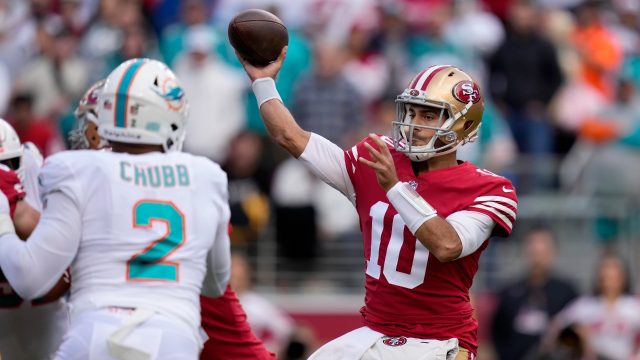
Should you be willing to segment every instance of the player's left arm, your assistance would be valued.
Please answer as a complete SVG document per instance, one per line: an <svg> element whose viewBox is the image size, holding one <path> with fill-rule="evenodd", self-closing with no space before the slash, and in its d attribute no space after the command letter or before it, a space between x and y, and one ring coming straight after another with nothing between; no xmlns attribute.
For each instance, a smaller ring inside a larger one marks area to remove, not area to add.
<svg viewBox="0 0 640 360"><path fill-rule="evenodd" d="M378 146L378 150L368 143L364 143L371 156L371 161L361 157L360 161L375 170L378 182L385 191L390 202L415 236L439 261L444 262L452 261L475 252L491 234L496 224L490 216L479 212L467 211L456 212L445 219L439 216L434 208L426 201L409 185L398 180L393 159L386 145L378 136L371 133L370 137Z"/></svg>
<svg viewBox="0 0 640 360"><path fill-rule="evenodd" d="M201 294L208 297L215 298L222 296L229 282L230 276L230 266L231 262L230 255L230 243L228 235L218 235L215 240L213 248L209 251L207 259L207 270L201 291Z"/></svg>
<svg viewBox="0 0 640 360"><path fill-rule="evenodd" d="M215 237L213 245L208 254L207 261L207 269L201 290L201 294L208 297L216 298L223 295L228 284L230 277L231 258L230 251L229 225L230 221L230 210L228 202L227 180L225 175L224 180L215 184L213 188L217 195L214 200L218 215L219 215Z"/></svg>

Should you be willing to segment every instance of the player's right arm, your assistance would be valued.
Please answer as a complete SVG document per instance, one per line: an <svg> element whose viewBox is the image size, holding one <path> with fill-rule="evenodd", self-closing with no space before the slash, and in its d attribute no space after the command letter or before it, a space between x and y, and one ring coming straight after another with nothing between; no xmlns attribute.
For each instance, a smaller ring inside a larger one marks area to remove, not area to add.
<svg viewBox="0 0 640 360"><path fill-rule="evenodd" d="M39 211L34 208L25 200L19 200L16 204L15 209L13 215L13 220L17 236L18 235L21 239L27 239L31 234L35 228L39 221L40 217Z"/></svg>
<svg viewBox="0 0 640 360"><path fill-rule="evenodd" d="M252 82L252 86L258 99L261 116L268 131L272 138L282 147L293 156L297 158L302 154L310 138L311 134L300 127L296 122L292 115L279 98L273 82L281 68L286 55L287 47L284 47L278 58L272 63L262 68L255 67L238 56L239 59Z"/></svg>
<svg viewBox="0 0 640 360"><path fill-rule="evenodd" d="M0 194L0 266L12 287L18 295L24 299L30 300L44 295L55 285L74 259L79 247L81 232L81 216L78 199L72 185L75 181L73 174L65 163L58 157L51 157L41 172L42 196L47 205L37 226L27 241L21 241L12 230L11 219L9 212L9 204L4 194Z"/></svg>
<svg viewBox="0 0 640 360"><path fill-rule="evenodd" d="M299 126L290 112L283 104L275 87L274 80L279 72L286 55L287 47L285 47L276 61L262 68L255 67L238 56L253 84L252 86L258 100L262 119L271 137L283 148L297 159L301 159L312 172L326 183L335 188L346 196L353 202L354 198L353 186L346 171L344 151L335 144L319 135L306 131Z"/></svg>

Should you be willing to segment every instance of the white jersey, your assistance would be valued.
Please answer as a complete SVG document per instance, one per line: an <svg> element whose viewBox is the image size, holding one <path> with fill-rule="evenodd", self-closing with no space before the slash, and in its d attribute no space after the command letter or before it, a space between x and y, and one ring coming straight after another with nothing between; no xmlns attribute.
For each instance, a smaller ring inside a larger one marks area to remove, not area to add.
<svg viewBox="0 0 640 360"><path fill-rule="evenodd" d="M26 192L26 199L27 203L40 212L42 211L42 204L39 193L38 184L38 175L43 164L43 159L42 155L34 144L30 142L23 143L23 154L21 158L21 169L19 175Z"/></svg>
<svg viewBox="0 0 640 360"><path fill-rule="evenodd" d="M82 223L78 252L71 266L72 287L70 300L72 312L114 306L151 309L178 320L193 331L200 325L199 296L206 270L206 258L220 232L226 235L229 218L226 174L216 164L205 158L179 152L135 155L121 153L88 151L74 151L57 154L46 160L40 179L45 207L48 193L63 192L81 209Z"/></svg>
<svg viewBox="0 0 640 360"><path fill-rule="evenodd" d="M622 360L629 359L636 349L637 341L640 336L640 300L632 296L621 296L611 308L602 297L585 296L576 300L556 316L559 327L576 324L586 327L590 345L598 355L614 360Z"/></svg>
<svg viewBox="0 0 640 360"><path fill-rule="evenodd" d="M11 359L16 358L45 359L57 349L68 326L68 314L66 300L60 299L45 303L41 303L22 300L13 292L8 283L4 283L0 300L0 353L4 358ZM42 209L38 186L38 177L43 161L42 156L34 144L28 142L23 145L23 154L21 158L21 170L18 174L26 192L26 201L38 211ZM33 324L39 324L35 328Z"/></svg>

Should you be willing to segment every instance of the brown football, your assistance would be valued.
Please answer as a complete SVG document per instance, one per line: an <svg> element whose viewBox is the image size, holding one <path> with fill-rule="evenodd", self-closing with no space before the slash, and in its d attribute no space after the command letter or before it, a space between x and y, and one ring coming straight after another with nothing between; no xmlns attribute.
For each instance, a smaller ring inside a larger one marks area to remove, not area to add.
<svg viewBox="0 0 640 360"><path fill-rule="evenodd" d="M228 36L231 44L240 56L255 66L265 66L277 59L283 47L288 44L288 34L287 29L280 19L273 14L263 10L257 9L250 9L237 14L230 22L228 28Z"/></svg>

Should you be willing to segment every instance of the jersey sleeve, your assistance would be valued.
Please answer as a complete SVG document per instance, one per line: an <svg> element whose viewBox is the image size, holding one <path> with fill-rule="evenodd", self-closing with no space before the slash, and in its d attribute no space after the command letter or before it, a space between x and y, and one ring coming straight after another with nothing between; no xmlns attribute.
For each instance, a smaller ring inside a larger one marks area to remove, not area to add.
<svg viewBox="0 0 640 360"><path fill-rule="evenodd" d="M209 186L211 194L211 198L217 214L215 239L208 255L207 270L201 291L205 295L212 297L216 297L223 294L230 278L230 243L229 234L230 212L228 201L228 182L226 173L220 169L218 165L206 159L206 164L201 165L202 168L209 167L208 176L210 182Z"/></svg>
<svg viewBox="0 0 640 360"><path fill-rule="evenodd" d="M46 206L46 200L49 195L56 192L62 193L69 197L80 209L81 200L80 196L81 192L80 186L73 171L62 154L57 154L46 159L38 178L39 190L43 206Z"/></svg>
<svg viewBox="0 0 640 360"><path fill-rule="evenodd" d="M81 212L70 198L59 192L55 192L50 195L49 199L51 206L44 211L37 226L27 241L22 241L13 233L4 234L0 242L0 266L15 292L22 298L29 300L43 296L53 287L71 263L77 253L80 241L81 231Z"/></svg>
<svg viewBox="0 0 640 360"><path fill-rule="evenodd" d="M491 234L505 237L510 235L517 216L518 202L515 188L510 181L505 178L489 173L488 178L485 185L481 187L482 191L477 193L471 204L466 210L475 211L488 215L496 222L496 226Z"/></svg>
<svg viewBox="0 0 640 360"><path fill-rule="evenodd" d="M23 144L23 148L24 150L22 158L23 178L22 176L23 185L26 191L26 195L25 200L35 209L41 212L42 210L42 205L40 197L38 181L38 177L44 161L42 156L36 146L29 142Z"/></svg>
<svg viewBox="0 0 640 360"><path fill-rule="evenodd" d="M347 158L344 151L332 142L317 134L312 133L309 141L304 151L299 158L313 173L326 183L339 191L348 198L354 204L354 194L352 182L348 174L346 162Z"/></svg>
<svg viewBox="0 0 640 360"><path fill-rule="evenodd" d="M15 172L8 167L4 165L0 164L0 190L4 193L8 200L10 208L10 214L12 218L14 213L18 201L24 199L26 195L24 188Z"/></svg>

